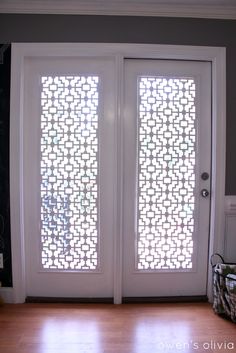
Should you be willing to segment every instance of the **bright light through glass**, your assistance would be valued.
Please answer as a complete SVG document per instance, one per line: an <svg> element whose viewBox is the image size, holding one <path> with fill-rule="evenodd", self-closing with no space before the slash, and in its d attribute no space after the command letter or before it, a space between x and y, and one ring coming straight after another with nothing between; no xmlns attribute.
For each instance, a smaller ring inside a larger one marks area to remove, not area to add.
<svg viewBox="0 0 236 353"><path fill-rule="evenodd" d="M98 92L99 78L95 76L46 76L41 78L41 217L41 231L42 265L44 269L73 270L96 270L98 266L98 183Z"/></svg>
<svg viewBox="0 0 236 353"><path fill-rule="evenodd" d="M196 117L195 106L195 95L196 89L194 80L190 78L140 77L138 81L138 109L139 127L138 134L139 138L138 165L138 214L137 269L142 270L173 269L192 269L194 220L195 163L196 155L195 149L196 138L195 121Z"/></svg>

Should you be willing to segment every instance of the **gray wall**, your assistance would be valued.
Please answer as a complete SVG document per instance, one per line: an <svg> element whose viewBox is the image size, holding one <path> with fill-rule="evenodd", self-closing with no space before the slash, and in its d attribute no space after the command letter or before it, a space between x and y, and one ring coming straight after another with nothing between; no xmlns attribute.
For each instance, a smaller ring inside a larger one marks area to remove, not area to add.
<svg viewBox="0 0 236 353"><path fill-rule="evenodd" d="M236 109L236 91L234 85L236 81L236 21L230 20L199 19L181 18L171 18L116 16L88 16L66 15L24 15L0 14L0 43L23 42L116 42L139 43L174 44L183 45L222 46L227 48L227 145L226 190L226 195L236 195Z"/></svg>

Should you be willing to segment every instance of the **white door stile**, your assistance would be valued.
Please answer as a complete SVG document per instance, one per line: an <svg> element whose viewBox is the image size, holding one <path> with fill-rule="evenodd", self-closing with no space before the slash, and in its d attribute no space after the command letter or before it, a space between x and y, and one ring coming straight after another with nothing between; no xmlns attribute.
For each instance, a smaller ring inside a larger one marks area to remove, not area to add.
<svg viewBox="0 0 236 353"><path fill-rule="evenodd" d="M117 91L116 98L116 124L115 128L116 154L116 179L114 185L115 190L116 190L115 194L114 217L114 236L115 234L114 244L114 304L122 304L122 279L123 255L122 251L123 241L123 164L123 156L124 152L123 139L123 119L124 111L123 113L124 105L123 103L124 99L123 95L124 79L124 69L123 65L124 59L123 55L117 54L116 57L116 71L117 83L116 87Z"/></svg>
<svg viewBox="0 0 236 353"><path fill-rule="evenodd" d="M212 154L212 182L211 215L210 252L222 250L223 238L223 220L225 165L225 49L221 48L155 45L82 43L78 44L45 43L13 43L12 48L12 69L11 92L11 162L11 208L13 271L13 281L14 303L24 302L26 291L25 285L24 252L24 227L22 186L23 182L22 157L23 132L22 127L24 104L22 92L24 84L24 64L28 57L73 56L89 56L93 57L110 56L116 57L117 92L122 94L123 66L125 58L134 58L195 60L211 61L213 65L212 77L213 89L212 95L213 103L213 134L212 139L213 143ZM121 208L122 198L121 185L122 177L121 168L123 161L123 151L121 147L117 151L117 159L115 163L119 174L113 186L119 193L115 201L114 210L116 217L114 223L114 233L116 237L114 244L114 303L119 304L121 300L121 268L122 258L121 249L123 245L123 224ZM116 146L123 140L122 131L122 109L123 101L120 97L116 103L116 113L117 117L116 136L117 141ZM211 279L208 275L208 297L211 298ZM212 273L209 267L209 275Z"/></svg>

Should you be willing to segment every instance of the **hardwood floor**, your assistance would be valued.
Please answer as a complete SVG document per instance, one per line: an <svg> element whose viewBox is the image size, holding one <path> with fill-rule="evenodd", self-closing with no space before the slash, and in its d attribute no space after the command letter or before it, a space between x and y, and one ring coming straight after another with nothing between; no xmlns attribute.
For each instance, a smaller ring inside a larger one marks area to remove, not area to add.
<svg viewBox="0 0 236 353"><path fill-rule="evenodd" d="M162 304L125 304L121 305L103 304L26 304L14 305L6 304L0 308L0 353L157 353L161 352L174 353L236 352L236 325L214 314L209 303L189 303L167 304Z"/></svg>

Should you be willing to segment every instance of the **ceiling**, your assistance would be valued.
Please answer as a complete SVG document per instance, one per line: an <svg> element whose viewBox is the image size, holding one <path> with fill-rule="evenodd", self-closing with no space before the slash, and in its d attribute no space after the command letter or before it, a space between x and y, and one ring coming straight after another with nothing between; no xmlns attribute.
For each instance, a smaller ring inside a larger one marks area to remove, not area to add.
<svg viewBox="0 0 236 353"><path fill-rule="evenodd" d="M44 14L48 13L53 14L87 14L110 15L157 16L187 17L210 18L236 19L236 0L0 0L0 13L35 13Z"/></svg>

